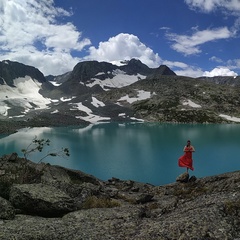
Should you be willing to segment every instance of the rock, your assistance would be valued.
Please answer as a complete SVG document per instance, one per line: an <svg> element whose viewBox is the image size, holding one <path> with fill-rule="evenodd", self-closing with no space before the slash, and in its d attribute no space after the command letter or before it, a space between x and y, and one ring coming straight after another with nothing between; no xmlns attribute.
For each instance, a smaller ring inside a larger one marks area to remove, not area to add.
<svg viewBox="0 0 240 240"><path fill-rule="evenodd" d="M0 198L0 219L9 220L14 219L15 215L15 211L13 206L6 200L1 197Z"/></svg>
<svg viewBox="0 0 240 240"><path fill-rule="evenodd" d="M139 196L136 200L137 203L140 204L138 203L144 204L148 202L152 201L152 200L154 196L150 194L143 194Z"/></svg>
<svg viewBox="0 0 240 240"><path fill-rule="evenodd" d="M18 158L18 154L14 152L15 153L13 153L10 155L9 156L8 161L12 161L13 162L17 160Z"/></svg>
<svg viewBox="0 0 240 240"><path fill-rule="evenodd" d="M196 176L191 176L188 181L191 182L195 182L197 180Z"/></svg>
<svg viewBox="0 0 240 240"><path fill-rule="evenodd" d="M182 174L177 177L176 181L179 182L184 183L188 182L189 178L189 174L186 172Z"/></svg>
<svg viewBox="0 0 240 240"><path fill-rule="evenodd" d="M10 201L14 206L14 207L22 210L28 214L37 215L47 217L57 217L62 216L67 213L75 210L74 202L67 194L56 188L51 186L40 184L24 184L22 185L13 185L10 191Z"/></svg>
<svg viewBox="0 0 240 240"><path fill-rule="evenodd" d="M1 170L0 168L0 176L5 175L5 170Z"/></svg>
<svg viewBox="0 0 240 240"><path fill-rule="evenodd" d="M238 239L240 235L240 171L197 179L194 175L190 178L186 174L178 178L184 182L188 179L188 184L180 184L179 181L162 186L154 186L149 184L139 183L130 180L126 181L115 179L105 182L81 172L49 165L34 164L29 161L25 162L18 158L16 162L11 162L4 158L0 158L1 169L5 170L6 174L0 177L1 196L0 201L0 240L7 240L11 239L38 240L48 239L55 240L80 240L133 239L139 240L146 239L159 239L163 240L172 239ZM33 169L44 171L39 179L40 183L19 184L19 177L10 177L22 172L21 167L27 164ZM97 201L92 204L84 204L92 200ZM3 190L7 192L10 188L10 194L3 194ZM10 195L10 204L8 200ZM83 210L82 203L85 206Z"/></svg>

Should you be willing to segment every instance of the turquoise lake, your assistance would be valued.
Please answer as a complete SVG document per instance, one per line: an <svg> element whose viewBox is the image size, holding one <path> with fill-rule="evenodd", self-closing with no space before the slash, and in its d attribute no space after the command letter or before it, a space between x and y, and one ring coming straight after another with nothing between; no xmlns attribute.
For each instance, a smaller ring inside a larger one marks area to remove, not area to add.
<svg viewBox="0 0 240 240"><path fill-rule="evenodd" d="M100 123L102 124L91 125L85 128L77 127L55 128L36 128L22 129L15 133L8 136L0 135L0 155L16 152L22 157L21 149L26 148L35 136L38 138L50 139L51 143L50 148L46 147L42 154L34 153L27 158L37 163L41 157L49 151L67 147L70 151L70 157L66 159L49 157L44 161L54 165L60 165L68 168L75 169L94 175L100 179L105 180L115 177L125 180L132 180L157 185L161 185L175 182L177 176L185 171L185 169L178 167L178 159L183 153L183 148L189 138L196 151L193 155L195 171L190 171L190 175L194 175L198 178L208 176L239 170L240 170L240 125L236 124L170 124L148 123Z"/></svg>

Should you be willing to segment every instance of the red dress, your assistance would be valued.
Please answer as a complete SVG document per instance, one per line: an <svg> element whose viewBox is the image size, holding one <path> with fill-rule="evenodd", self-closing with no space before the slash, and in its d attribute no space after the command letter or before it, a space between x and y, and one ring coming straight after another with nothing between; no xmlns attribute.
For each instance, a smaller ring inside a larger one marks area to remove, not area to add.
<svg viewBox="0 0 240 240"><path fill-rule="evenodd" d="M192 171L194 170L193 165L192 157L192 153L194 150L195 149L191 146L188 147L187 145L184 149L185 154L178 159L178 163L179 167L185 167L191 169Z"/></svg>

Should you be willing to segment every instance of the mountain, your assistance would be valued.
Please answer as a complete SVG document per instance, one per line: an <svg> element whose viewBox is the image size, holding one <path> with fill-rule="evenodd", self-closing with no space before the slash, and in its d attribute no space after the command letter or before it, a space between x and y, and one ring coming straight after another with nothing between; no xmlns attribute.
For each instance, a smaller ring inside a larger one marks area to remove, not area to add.
<svg viewBox="0 0 240 240"><path fill-rule="evenodd" d="M7 122L1 124L4 129L10 120L12 128L22 126L45 126L72 125L102 121L138 121L204 123L240 122L239 89L240 77L191 78L177 75L167 66L162 65L157 68L150 68L136 59L124 61L120 67L107 62L87 61L78 63L70 72L57 76L44 76L38 69L17 62L5 61L0 62L0 120Z"/></svg>
<svg viewBox="0 0 240 240"><path fill-rule="evenodd" d="M201 80L214 83L216 84L225 85L234 86L238 86L239 88L240 84L240 79L238 75L238 77L226 76L217 76L213 77L201 77L197 79Z"/></svg>
<svg viewBox="0 0 240 240"><path fill-rule="evenodd" d="M3 60L5 61L0 62L0 84L2 85L5 83L4 82L10 86L14 86L13 81L14 79L19 78L24 78L26 75L32 78L32 79L36 79L37 81L41 83L46 82L46 80L44 76L39 70L34 67L25 65L17 62L13 62L8 60Z"/></svg>
<svg viewBox="0 0 240 240"><path fill-rule="evenodd" d="M139 60L133 59L129 61L125 61L122 66L117 66L110 63L104 62L91 61L81 62L77 64L74 68L72 72L69 72L67 76L63 75L55 78L57 83L63 82L62 86L59 87L63 92L70 93L76 92L79 93L82 89L79 84L87 86L91 88L94 86L98 85L104 90L123 87L123 86L127 86L141 79L143 79L147 76L154 74L163 75L177 75L166 66L162 65L158 68L154 69L150 68ZM86 89L83 90L86 91Z"/></svg>

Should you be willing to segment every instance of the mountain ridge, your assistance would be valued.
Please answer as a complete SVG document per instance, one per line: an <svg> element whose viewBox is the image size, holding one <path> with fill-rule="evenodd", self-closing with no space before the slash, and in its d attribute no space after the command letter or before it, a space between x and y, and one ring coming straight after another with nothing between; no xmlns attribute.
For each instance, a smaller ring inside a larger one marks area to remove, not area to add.
<svg viewBox="0 0 240 240"><path fill-rule="evenodd" d="M17 78L24 77L27 75L38 80L38 81L42 83L47 81L46 80L42 72L41 72L36 68L32 66L30 66L17 62L10 61L8 60L3 60L5 61L0 61L0 84L4 84L3 79L8 85L13 86L13 80Z"/></svg>
<svg viewBox="0 0 240 240"><path fill-rule="evenodd" d="M31 126L55 125L59 122L64 125L88 123L95 123L99 121L142 121L165 122L204 123L215 123L240 122L239 89L240 77L233 77L193 78L176 75L171 69L164 65L154 68L150 68L136 59L122 62L122 67L105 62L89 61L78 63L70 72L57 76L44 76L38 69L20 63L8 61L0 62L0 91L1 95L0 106L0 119L7 121L12 121Z"/></svg>

